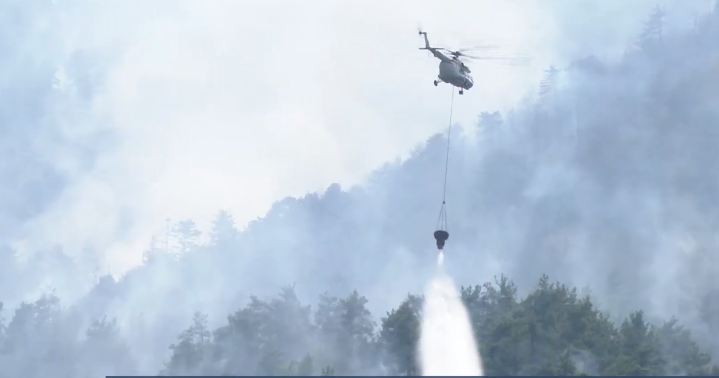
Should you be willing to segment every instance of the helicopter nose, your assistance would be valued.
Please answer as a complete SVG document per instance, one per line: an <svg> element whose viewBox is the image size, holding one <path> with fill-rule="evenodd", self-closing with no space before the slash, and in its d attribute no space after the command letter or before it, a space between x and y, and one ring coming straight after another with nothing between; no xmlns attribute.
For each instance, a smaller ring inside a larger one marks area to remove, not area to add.
<svg viewBox="0 0 719 378"><path fill-rule="evenodd" d="M467 81L466 85L466 89L471 89L473 87L473 83L471 81Z"/></svg>

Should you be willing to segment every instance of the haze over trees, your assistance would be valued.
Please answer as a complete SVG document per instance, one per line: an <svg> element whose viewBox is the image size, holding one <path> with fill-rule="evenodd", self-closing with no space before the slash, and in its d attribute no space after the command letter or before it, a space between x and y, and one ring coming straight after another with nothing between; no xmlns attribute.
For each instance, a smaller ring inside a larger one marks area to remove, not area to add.
<svg viewBox="0 0 719 378"><path fill-rule="evenodd" d="M665 13L659 7L647 17L644 31L619 62L606 62L590 55L566 67L549 67L535 100L506 113L480 113L477 124L453 133L449 198L450 235L447 262L457 281L475 286L463 288L488 374L719 374L715 365L719 355L719 248L717 241L719 174L713 166L719 155L719 9L700 16L690 29L668 33L662 26ZM50 291L36 294L34 302L18 304L22 288L56 287L60 293L88 281L81 272L93 263L60 249L39 252L26 261L18 260L9 246L0 247L0 300L14 304L3 306L0 319L0 376L76 377L139 373L172 375L197 373L270 374L418 374L414 355L421 298L417 296L434 266L431 233L440 205L427 201L440 197L446 138L435 134L408 159L378 169L365 186L345 190L334 184L324 193L278 201L264 217L239 230L228 212L219 212L205 243L199 242L200 231L190 219L180 222L148 244L144 264L118 279L108 276L94 278L93 288L78 299L59 298ZM37 198L50 201L53 194L42 190L59 177L49 173L36 180L16 184L17 206L2 214L0 232L10 232L14 220L33 216L28 193L37 189ZM8 170L41 163L3 146L0 152ZM30 67L38 71L37 92L52 84L50 66ZM28 109L24 122L37 126L41 119ZM495 276L500 277L493 284L480 284Z"/></svg>
<svg viewBox="0 0 719 378"><path fill-rule="evenodd" d="M226 323L212 330L206 314L195 312L189 325L169 347L171 354L159 375L420 375L416 352L423 297L411 294L377 322L367 307L368 300L356 291L342 298L322 294L315 309L299 300L293 288L288 286L273 298L263 299L252 296L248 304L227 316ZM487 375L718 375L719 370L710 357L691 337L690 333L673 318L660 324L650 324L642 311L633 312L619 323L613 323L608 315L597 309L589 297L578 295L577 290L541 277L535 289L523 299L518 296L516 286L503 275L491 283L462 288L461 297L468 308ZM88 377L136 373L131 347L122 338L116 321L105 318L94 321L88 329L83 329L83 315L71 310L64 310L55 296L45 296L34 303L20 305L8 324L3 324L0 372L8 376Z"/></svg>

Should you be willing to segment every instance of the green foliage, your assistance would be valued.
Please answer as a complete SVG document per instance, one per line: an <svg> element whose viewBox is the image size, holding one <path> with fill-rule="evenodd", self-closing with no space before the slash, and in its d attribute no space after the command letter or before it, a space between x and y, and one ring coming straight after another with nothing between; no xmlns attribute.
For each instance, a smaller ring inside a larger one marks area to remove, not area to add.
<svg viewBox="0 0 719 378"><path fill-rule="evenodd" d="M60 299L52 295L44 295L33 303L21 303L6 326L4 335L0 338L0 376L49 376L66 377L77 376L81 377L114 375L135 374L135 362L131 356L130 350L120 335L120 330L115 320L104 317L93 321L84 330L81 314L61 308Z"/></svg>
<svg viewBox="0 0 719 378"><path fill-rule="evenodd" d="M355 291L345 298L339 298L321 295L318 308L314 316L315 322L318 328L318 337L327 353L321 353L325 360L329 362L340 375L348 374L352 372L365 371L370 367L362 365L365 361L369 361L374 351L374 332L376 325L371 316L370 312L366 307L368 300Z"/></svg>
<svg viewBox="0 0 719 378"><path fill-rule="evenodd" d="M178 342L169 346L173 353L170 360L166 365L166 367L162 372L163 375L175 375L184 372L190 372L194 374L201 374L203 371L202 367L206 360L211 340L211 333L207 328L207 316L198 312L193 315L193 324L186 330L182 332L178 338Z"/></svg>
<svg viewBox="0 0 719 378"><path fill-rule="evenodd" d="M384 357L385 355L384 363L391 375L419 375L419 365L417 359L416 352L419 338L420 328L421 309L423 301L423 297L412 295L408 295L408 297L401 303L399 307L388 312L386 317L382 318L382 324L379 336L380 342Z"/></svg>
<svg viewBox="0 0 719 378"><path fill-rule="evenodd" d="M664 28L666 13L661 7L657 5L646 21L639 38L638 45L647 52L651 52L653 49L657 49L662 44L664 32Z"/></svg>
<svg viewBox="0 0 719 378"><path fill-rule="evenodd" d="M335 375L333 367L327 366L322 370L321 375L322 376L333 376Z"/></svg>
<svg viewBox="0 0 719 378"><path fill-rule="evenodd" d="M193 220L183 220L174 225L172 229L171 234L177 245L178 252L181 254L185 254L197 248L197 239L201 234Z"/></svg>
<svg viewBox="0 0 719 378"><path fill-rule="evenodd" d="M673 318L657 327L647 322L643 311L635 311L616 326L608 315L596 309L590 297L578 297L576 288L551 282L546 275L540 278L535 289L523 298L518 298L516 286L504 275L493 283L461 288L461 297L467 308L480 345L482 359L487 375L711 375L717 371L710 358L692 339L690 333ZM284 287L277 299L266 301L253 297L248 305L227 318L229 323L214 332L214 340L209 336L204 315L196 314L192 326L180 334L178 343L171 345L173 354L163 374L218 374L313 375L316 360L321 361L321 375L347 375L381 373L370 368L381 364L389 375L421 375L416 352L418 343L423 297L410 294L397 308L386 313L378 330L366 307L367 299L355 291L345 298L322 295L313 319L308 318L309 308L300 304L291 287Z"/></svg>
<svg viewBox="0 0 719 378"><path fill-rule="evenodd" d="M296 375L301 376L309 376L313 375L314 371L313 359L311 355L308 354L300 361L297 367L296 371Z"/></svg>
<svg viewBox="0 0 719 378"><path fill-rule="evenodd" d="M159 375L290 375L299 376L324 375L421 375L417 354L423 297L410 294L377 325L366 307L368 300L356 291L343 298L322 295L313 317L310 308L299 301L293 287L283 287L277 296L266 301L252 296L247 305L227 317L227 323L211 332L206 314L195 312L190 326L179 334L176 342L170 345L171 355ZM692 335L673 318L658 326L648 322L643 311L636 311L617 324L595 307L589 296L579 297L575 288L551 282L547 276L541 277L534 290L522 298L518 297L516 286L504 275L492 283L461 288L461 298L466 305L480 348L486 375L716 375L719 370L707 353L692 339ZM11 376L16 373L6 365L9 360L25 374L43 375L49 368L63 376L90 376L106 374L134 374L134 362L115 320L103 317L90 323L81 340L76 337L83 330L76 313L62 309L56 296L45 296L33 303L23 303L1 333L0 372ZM52 355L52 364L45 365L34 362ZM315 366L323 366L318 373Z"/></svg>

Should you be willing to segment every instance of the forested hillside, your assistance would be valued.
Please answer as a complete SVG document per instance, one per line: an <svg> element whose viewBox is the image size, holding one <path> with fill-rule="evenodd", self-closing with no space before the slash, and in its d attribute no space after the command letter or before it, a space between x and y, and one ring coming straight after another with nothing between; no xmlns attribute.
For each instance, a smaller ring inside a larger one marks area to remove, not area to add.
<svg viewBox="0 0 719 378"><path fill-rule="evenodd" d="M322 294L315 307L302 304L292 287L287 286L275 297L264 299L252 296L248 304L227 316L226 323L214 329L209 326L206 314L195 312L190 326L179 334L175 343L168 346L172 353L159 375L419 375L419 366L416 355L423 297L411 294L378 321L367 308L368 299L355 291L344 297ZM577 290L542 277L534 290L524 298L518 297L516 285L503 276L490 283L462 288L461 297L468 309L488 375L719 375L719 366L712 364L711 357L696 344L687 330L673 319L654 325L648 323L643 311L635 311L616 325L587 297L578 296ZM3 328L0 373L9 376L91 377L137 373L130 346L125 342L115 321L104 318L83 329L80 315L71 310L64 310L55 296L46 296L34 303L22 305ZM83 333L85 337L79 341L77 335Z"/></svg>
<svg viewBox="0 0 719 378"><path fill-rule="evenodd" d="M662 27L662 12L649 14L644 31L616 63L589 56L566 67L550 67L536 98L506 113L482 112L476 124L453 128L448 192L449 230L446 264L457 281L470 286L504 274L514 280L464 290L463 295L470 309L488 374L704 374L712 371L709 357L719 358L719 247L717 243L719 174L713 166L719 156L719 10L700 16L690 29L667 34ZM409 158L378 169L363 186L344 189L334 184L325 193L281 200L263 217L239 230L228 212L220 212L208 233L209 243L198 243L200 232L191 220L174 224L166 245L165 234L149 243L144 264L119 278L101 277L80 301L64 303L49 294L35 302L4 309L0 376L82 376L138 372L154 374L167 362L164 372L259 373L297 372L329 373L417 373L413 353L420 299L406 293L419 294L435 266L432 233L440 206L446 135L434 135ZM14 280L43 287L48 278L54 287L80 285L78 253L43 251L27 262L16 261L9 247L0 249L0 290L11 297ZM546 279L535 281L545 275L580 290L550 285ZM193 325L177 338L197 311ZM295 285L272 298L282 285Z"/></svg>

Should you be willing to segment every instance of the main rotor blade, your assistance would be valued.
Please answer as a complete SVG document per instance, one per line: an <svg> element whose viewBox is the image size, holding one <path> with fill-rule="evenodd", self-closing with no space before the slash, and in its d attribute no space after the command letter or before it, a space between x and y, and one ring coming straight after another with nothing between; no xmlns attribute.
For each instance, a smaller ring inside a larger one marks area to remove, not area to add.
<svg viewBox="0 0 719 378"><path fill-rule="evenodd" d="M470 59L482 60L486 61L501 62L513 65L522 65L530 63L532 59L528 57L471 57Z"/></svg>
<svg viewBox="0 0 719 378"><path fill-rule="evenodd" d="M491 50L500 48L497 46L485 46L481 49L475 48L468 48L460 49L456 51L452 51L452 54L458 57L466 57L472 59L480 59L481 57L475 55L467 54L466 52L485 49L483 50Z"/></svg>
<svg viewBox="0 0 719 378"><path fill-rule="evenodd" d="M482 59L481 57L460 53L461 54L456 54L457 57L461 59L461 58L474 59Z"/></svg>
<svg viewBox="0 0 719 378"><path fill-rule="evenodd" d="M462 53L470 51L483 50L495 50L500 48L501 47L497 45L485 44L481 44L473 46L464 48L457 50L458 52Z"/></svg>

